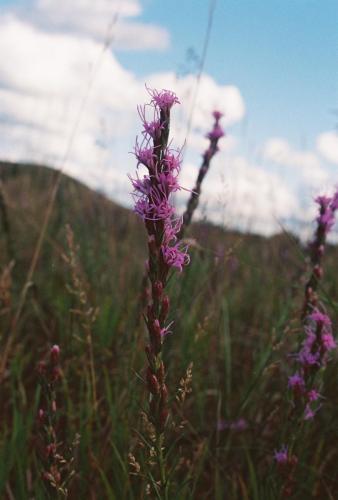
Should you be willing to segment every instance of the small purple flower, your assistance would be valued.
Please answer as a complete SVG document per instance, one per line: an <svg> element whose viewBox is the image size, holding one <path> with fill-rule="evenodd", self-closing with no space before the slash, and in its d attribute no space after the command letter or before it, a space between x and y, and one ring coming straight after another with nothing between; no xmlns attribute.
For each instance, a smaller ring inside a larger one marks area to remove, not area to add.
<svg viewBox="0 0 338 500"><path fill-rule="evenodd" d="M163 162L165 166L169 172L179 172L181 167L181 151L176 152L168 150L165 154L163 161Z"/></svg>
<svg viewBox="0 0 338 500"><path fill-rule="evenodd" d="M162 252L163 258L165 262L168 266L177 268L181 273L183 266L189 264L190 258L187 252L187 247L182 250L180 249L179 244L175 244L175 245L170 247L162 246Z"/></svg>
<svg viewBox="0 0 338 500"><path fill-rule="evenodd" d="M323 325L331 326L331 321L329 317L325 314L319 311L320 310L316 310L313 312L308 316L309 320L311 320L317 323L319 323Z"/></svg>
<svg viewBox="0 0 338 500"><path fill-rule="evenodd" d="M170 172L166 174L164 173L160 173L157 177L160 189L163 194L167 194L167 193L179 191L181 187L179 183L178 178Z"/></svg>
<svg viewBox="0 0 338 500"><path fill-rule="evenodd" d="M152 98L152 103L160 108L161 110L166 111L170 110L173 105L175 104L179 104L180 102L174 92L169 90L163 89L159 91L155 89L148 89L148 91Z"/></svg>
<svg viewBox="0 0 338 500"><path fill-rule="evenodd" d="M284 464L288 463L288 450L287 446L284 445L279 451L275 450L274 454L274 458L277 463L280 464Z"/></svg>
<svg viewBox="0 0 338 500"><path fill-rule="evenodd" d="M212 112L213 116L217 122L223 117L223 113L219 112L221 111L216 110Z"/></svg>
<svg viewBox="0 0 338 500"><path fill-rule="evenodd" d="M238 419L233 421L227 421L223 419L220 419L217 423L217 428L220 432L221 431L228 429L233 431L240 432L246 430L248 427L248 422L242 417Z"/></svg>
<svg viewBox="0 0 338 500"><path fill-rule="evenodd" d="M135 179L130 176L131 175L128 176L131 182L133 187L136 192L141 194L142 195L149 195L151 190L151 182L148 176L144 175L143 179L139 178L138 174L137 173L137 178Z"/></svg>
<svg viewBox="0 0 338 500"><path fill-rule="evenodd" d="M154 170L156 156L152 147L143 147L138 144L138 142L137 141L134 149L134 153L138 162L138 164L142 164L148 168L149 169Z"/></svg>
<svg viewBox="0 0 338 500"><path fill-rule="evenodd" d="M308 403L305 408L304 413L304 420L311 420L314 418L316 414L319 410L321 406L320 404L316 409L311 408L310 404Z"/></svg>
<svg viewBox="0 0 338 500"><path fill-rule="evenodd" d="M320 366L320 363L319 359L320 357L318 352L314 353L311 353L308 349L303 348L297 355L297 359L303 366L307 367L316 366L314 365Z"/></svg>
<svg viewBox="0 0 338 500"><path fill-rule="evenodd" d="M238 431L242 431L247 429L248 425L247 421L243 418L238 418L240 419L236 420L230 424L230 429L233 430Z"/></svg>
<svg viewBox="0 0 338 500"><path fill-rule="evenodd" d="M298 372L293 375L289 377L288 382L288 387L298 393L302 393L304 391L305 383L303 378Z"/></svg>
<svg viewBox="0 0 338 500"><path fill-rule="evenodd" d="M337 347L336 342L331 333L329 332L325 333L324 332L321 336L322 346L326 352L334 349Z"/></svg>
<svg viewBox="0 0 338 500"><path fill-rule="evenodd" d="M329 232L334 224L335 220L335 212L338 207L338 190L332 197L322 196L318 196L315 200L318 204L320 208L320 213L318 217L317 216L317 221L319 225L323 230L326 235Z"/></svg>
<svg viewBox="0 0 338 500"><path fill-rule="evenodd" d="M213 127L213 129L207 134L207 138L211 139L210 140L214 139L218 139L224 136L224 132L223 128L219 125L218 124Z"/></svg>
<svg viewBox="0 0 338 500"><path fill-rule="evenodd" d="M150 136L154 140L158 139L161 133L162 128L163 128L160 121L159 116L158 110L153 108L153 120L147 120L146 115L146 110L147 106L138 106L138 112L143 124L143 130L142 134L145 136Z"/></svg>
<svg viewBox="0 0 338 500"><path fill-rule="evenodd" d="M316 401L320 398L322 397L319 392L315 389L312 389L307 393L307 397L310 402Z"/></svg>
<svg viewBox="0 0 338 500"><path fill-rule="evenodd" d="M170 221L166 221L164 233L163 242L167 245L172 242L176 242L177 240L177 236L179 233L181 229L182 223L182 219L181 217L176 219L171 219Z"/></svg>

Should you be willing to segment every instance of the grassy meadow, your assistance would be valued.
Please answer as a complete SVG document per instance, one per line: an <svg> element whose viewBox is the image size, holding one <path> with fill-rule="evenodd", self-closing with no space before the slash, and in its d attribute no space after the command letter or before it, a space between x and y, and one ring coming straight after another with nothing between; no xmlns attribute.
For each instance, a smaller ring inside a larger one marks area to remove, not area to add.
<svg viewBox="0 0 338 500"><path fill-rule="evenodd" d="M144 414L148 395L144 383L146 358L144 350L147 335L142 315L142 280L147 250L144 226L134 213L121 207L69 177L63 175L34 275L28 284L26 279L56 173L43 166L0 163L0 337L2 356L10 338L8 358L1 377L0 395L1 413L0 440L0 498L11 500L64 498L65 494L46 484L42 476L41 435L37 419L42 396L37 365L54 343L59 345L61 375L56 386L56 435L64 461L64 475L69 499L111 500L161 498L150 486L157 474L152 455L151 430ZM190 251L191 263L180 273L175 273L168 285L173 325L164 346L164 356L171 414L165 435L169 485L165 496L171 500L220 499L275 500L286 496L283 486L285 479L274 459L274 451L291 442L298 458L290 498L338 499L338 374L336 353L322 374L322 406L314 419L300 424L290 417L290 396L287 386L290 373L290 353L297 349L302 333L300 316L309 269L308 250L295 236L285 233L269 238L230 231L201 221L192 225L184 235L191 240ZM337 248L329 246L324 258L320 296L335 326L338 318ZM15 316L25 287L25 299L19 317Z"/></svg>

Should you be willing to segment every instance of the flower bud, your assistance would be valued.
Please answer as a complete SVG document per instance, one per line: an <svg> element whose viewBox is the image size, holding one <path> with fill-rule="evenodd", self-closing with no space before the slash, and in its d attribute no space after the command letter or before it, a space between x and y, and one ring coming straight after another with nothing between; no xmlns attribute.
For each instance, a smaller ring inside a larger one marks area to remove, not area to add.
<svg viewBox="0 0 338 500"><path fill-rule="evenodd" d="M161 351L162 341L161 329L160 324L158 319L155 319L152 325L151 331L152 341L152 346L155 354L157 354Z"/></svg>
<svg viewBox="0 0 338 500"><path fill-rule="evenodd" d="M46 414L45 414L44 410L40 408L38 411L38 413L37 418L39 423L42 424L44 423Z"/></svg>
<svg viewBox="0 0 338 500"><path fill-rule="evenodd" d="M161 281L157 280L153 285L153 294L155 298L160 299L162 295L163 291L163 284Z"/></svg>
<svg viewBox="0 0 338 500"><path fill-rule="evenodd" d="M46 446L46 455L47 457L55 455L56 451L56 445L53 443L52 443Z"/></svg>
<svg viewBox="0 0 338 500"><path fill-rule="evenodd" d="M166 385L164 383L161 388L161 405L163 405L163 406L167 403L168 399L168 390Z"/></svg>
<svg viewBox="0 0 338 500"><path fill-rule="evenodd" d="M314 268L313 270L314 274L315 275L317 279L321 279L323 275L323 269L317 264Z"/></svg>
<svg viewBox="0 0 338 500"><path fill-rule="evenodd" d="M157 376L160 383L161 384L163 384L164 380L165 373L163 361L161 361L160 365L157 371Z"/></svg>
<svg viewBox="0 0 338 500"><path fill-rule="evenodd" d="M55 367L52 368L51 377L52 382L56 382L57 380L61 378L61 372L59 368L55 366Z"/></svg>
<svg viewBox="0 0 338 500"><path fill-rule="evenodd" d="M318 254L320 257L323 256L325 249L324 245L322 243L318 248Z"/></svg>
<svg viewBox="0 0 338 500"><path fill-rule="evenodd" d="M160 319L161 323L163 323L167 317L169 310L170 304L169 297L166 295L165 295L162 300L161 306Z"/></svg>
<svg viewBox="0 0 338 500"><path fill-rule="evenodd" d="M60 347L57 345L53 345L53 346L50 351L50 355L51 361L53 364L57 364L59 361L60 351Z"/></svg>
<svg viewBox="0 0 338 500"><path fill-rule="evenodd" d="M154 315L153 307L152 305L148 305L147 308L147 319L150 325L152 324L155 318Z"/></svg>
<svg viewBox="0 0 338 500"><path fill-rule="evenodd" d="M39 361L37 365L37 370L39 374L40 376L41 374L41 376L46 374L46 362L44 361Z"/></svg>
<svg viewBox="0 0 338 500"><path fill-rule="evenodd" d="M148 368L147 371L147 378L148 388L151 393L155 395L159 393L160 391L160 386L158 381L155 375L151 372L150 368Z"/></svg>
<svg viewBox="0 0 338 500"><path fill-rule="evenodd" d="M157 254L157 251L156 240L154 235L150 235L148 239L148 243L149 253L154 256L158 255Z"/></svg>

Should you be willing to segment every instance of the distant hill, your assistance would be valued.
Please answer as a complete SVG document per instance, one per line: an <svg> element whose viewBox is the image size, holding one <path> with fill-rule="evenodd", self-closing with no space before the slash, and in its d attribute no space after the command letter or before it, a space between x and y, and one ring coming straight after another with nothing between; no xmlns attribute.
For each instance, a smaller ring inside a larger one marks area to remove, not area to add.
<svg viewBox="0 0 338 500"><path fill-rule="evenodd" d="M146 257L146 239L143 225L132 211L120 206L101 194L90 189L80 182L63 174L39 262L36 280L46 284L47 272L57 276L62 256L66 249L65 226L69 223L75 234L75 239L79 246L79 258L94 286L99 276L101 281L108 280L110 269L120 265L129 266L130 273L138 275L135 279L143 275L143 264ZM17 282L21 284L32 256L41 227L51 190L58 174L56 170L40 165L0 162L0 194L1 260L3 264L13 259L16 261L15 271ZM304 251L295 237L288 234L282 234L267 238L261 236L224 230L207 222L194 223L186 233L186 238L191 238L197 242L192 245L192 255L197 255L201 258L227 259L233 265L235 259L251 269L259 269L266 274L267 278L276 275L278 279L296 281L305 268ZM331 250L332 258L337 250Z"/></svg>

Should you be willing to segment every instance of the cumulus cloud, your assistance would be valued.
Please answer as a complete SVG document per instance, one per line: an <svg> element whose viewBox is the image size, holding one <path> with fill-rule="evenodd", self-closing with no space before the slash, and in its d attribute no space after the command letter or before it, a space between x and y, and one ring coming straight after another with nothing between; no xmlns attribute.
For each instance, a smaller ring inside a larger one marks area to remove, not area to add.
<svg viewBox="0 0 338 500"><path fill-rule="evenodd" d="M299 201L282 177L248 161L244 156L228 156L226 160L220 156L216 157L212 166L212 170L204 182L198 215L202 215L204 206L209 217L214 221L227 227L248 230L266 235L270 235L281 230L281 224L287 224L300 210ZM197 168L188 163L183 169L182 182L183 186L192 186L195 178ZM183 192L180 197L187 199L188 195ZM183 200L180 205L184 205Z"/></svg>
<svg viewBox="0 0 338 500"><path fill-rule="evenodd" d="M128 18L138 16L142 13L141 3L137 0L74 0L70 1L50 0L35 0L29 9L20 9L19 14L41 29L47 32L56 32L94 39L100 42L104 41L112 43L115 49L138 50L162 50L168 47L170 43L169 33L165 28L148 23L143 23L138 20L132 21Z"/></svg>
<svg viewBox="0 0 338 500"><path fill-rule="evenodd" d="M237 139L228 130L245 116L245 104L239 89L232 85L222 85L209 75L202 75L197 89L195 76L177 78L173 72L154 73L141 80L122 66L113 51L102 51L97 20L108 16L107 6L116 8L117 2L76 0L71 6L64 2L57 8L54 0L40 0L34 7L44 14L44 22L33 22L12 13L0 17L0 155L9 159L34 161L60 166L66 156L65 171L94 188L101 189L123 204L130 203L130 185L126 175L135 169L135 160L128 152L132 149L139 126L136 105L150 99L144 86L174 89L183 103L175 109L172 124L172 133L175 145L180 146L186 138L188 121L193 107L192 124L189 136L187 162L182 171L182 184L188 189L194 185L201 153L208 144L205 135L212 125L212 110L217 109L224 113L223 123L228 135L221 143L221 151L217 156L205 181L200 208L200 215L206 205L208 217L216 222L268 234L280 230L279 224L293 217L300 209L298 199L282 177L235 154ZM295 151L283 139L271 139L264 147L264 158L291 166L319 172L321 167L316 155ZM127 0L121 3L125 9L121 15L127 19L140 15L139 1ZM182 210L188 193L183 191L177 201ZM93 22L80 12L87 10L96 18ZM75 11L81 19L81 27L78 20L68 19ZM53 29L47 24L48 12L53 20ZM74 141L70 141L75 129ZM76 126L78 116L82 117Z"/></svg>
<svg viewBox="0 0 338 500"><path fill-rule="evenodd" d="M336 164L338 164L338 133L334 131L327 131L329 132L324 132L320 134L317 138L316 144L318 152L329 162Z"/></svg>
<svg viewBox="0 0 338 500"><path fill-rule="evenodd" d="M321 185L327 181L328 177L328 172L323 167L319 159L316 154L310 151L302 151L294 149L284 138L271 138L266 141L262 151L263 158L276 164L293 168L293 175L301 174L305 182L314 186Z"/></svg>
<svg viewBox="0 0 338 500"><path fill-rule="evenodd" d="M35 161L60 166L66 154L65 171L96 188L103 188L120 201L126 203L130 189L126 174L134 169L134 158L128 153L132 148L139 125L136 109L137 104L149 100L143 81L122 67L112 50L102 54L102 45L94 38L85 38L66 31L46 31L11 13L0 17L0 106L1 112L0 135L0 155L9 159ZM226 115L226 121L228 125L241 119L245 111L243 99L236 87L218 84L208 75L202 77L198 97L196 102L190 148L201 153L206 145L204 134L213 125L211 113L217 104ZM184 125L174 125L172 132L176 144L181 145L185 138L187 121L192 103L188 96L195 79L190 76L178 80L173 73L148 75L145 79L150 87L168 87L176 90L183 104L177 109L173 123ZM85 107L76 130L74 141L69 143L86 94ZM230 149L236 140L230 136L225 143L224 149ZM130 1L130 9L138 4ZM133 15L138 14L135 7ZM94 64L99 58L100 64Z"/></svg>

